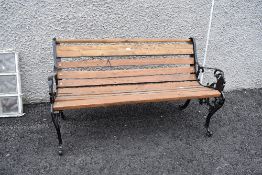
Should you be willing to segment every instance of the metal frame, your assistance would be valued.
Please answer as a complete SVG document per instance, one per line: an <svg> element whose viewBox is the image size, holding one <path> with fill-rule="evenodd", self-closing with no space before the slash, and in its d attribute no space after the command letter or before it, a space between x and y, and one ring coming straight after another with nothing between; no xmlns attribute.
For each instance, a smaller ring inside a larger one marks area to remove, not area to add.
<svg viewBox="0 0 262 175"><path fill-rule="evenodd" d="M203 86L217 90L221 93L220 97L201 99L199 99L199 103L202 104L207 104L209 107L209 112L206 118L205 126L207 133L208 137L212 135L212 133L209 129L210 120L214 113L223 106L225 99L223 93L223 91L225 84L224 74L222 70L214 68L204 67L200 65L197 58L196 47L195 41L194 38L190 38L193 44L194 58L194 65L196 74L196 78L199 84ZM57 57L56 50L56 45L60 43L56 41L56 38L54 38L52 43L53 47L53 54L54 64L53 73L48 78L49 90L51 109L51 115L57 134L59 145L58 144L58 149L59 155L62 155L62 141L60 127L60 118L65 119L65 117L63 113L63 111L53 111L53 105L56 95L57 86L58 82L57 77L57 63L61 61L61 58ZM210 69L214 70L214 76L216 77L217 81L210 84L205 85L201 84L200 80L199 79L199 74L204 72L205 69ZM191 99L188 99L185 103L184 105L180 106L181 110L185 109L190 103Z"/></svg>
<svg viewBox="0 0 262 175"><path fill-rule="evenodd" d="M205 87L211 88L219 91L222 94L218 97L212 98L199 99L199 103L202 105L203 104L207 104L209 107L209 112L206 118L205 127L207 136L212 136L212 132L210 131L209 126L211 118L215 112L219 110L223 105L225 101L225 98L223 92L225 85L226 81L225 83L224 73L222 70L215 68L206 67L202 66L199 64L196 51L197 51L196 47L195 40L194 38L190 38L192 41L193 45L194 57L195 64L196 80L197 78L199 84ZM214 75L217 80L216 82L212 82L211 84L204 85L200 82L199 75L200 73L204 73L205 69L212 70L214 70ZM185 103L184 105L180 106L181 111L182 110L186 108L189 104L190 103L190 99L188 99Z"/></svg>
<svg viewBox="0 0 262 175"><path fill-rule="evenodd" d="M65 119L65 117L63 113L63 111L53 111L53 106L56 95L58 81L57 78L57 62L61 61L61 59L57 57L56 51L56 47L57 41L56 43L56 38L53 38L52 44L53 48L53 53L54 65L52 74L49 76L48 77L49 92L50 98L51 109L50 109L52 121L55 127L57 134L59 144L58 145L58 151L59 155L62 155L62 140L60 128L61 128L60 123L60 117L63 119Z"/></svg>
<svg viewBox="0 0 262 175"><path fill-rule="evenodd" d="M18 111L18 113L10 113L5 115L1 115L1 117L19 117L24 115L23 110L22 96L21 83L20 73L19 68L18 53L12 50L8 50L4 51L0 51L0 53L11 53L15 55L15 62L16 72L12 73L0 73L0 76L11 75L9 76L13 75L16 76L16 81L17 87L16 85L17 93L13 94L0 94L0 97L17 97Z"/></svg>

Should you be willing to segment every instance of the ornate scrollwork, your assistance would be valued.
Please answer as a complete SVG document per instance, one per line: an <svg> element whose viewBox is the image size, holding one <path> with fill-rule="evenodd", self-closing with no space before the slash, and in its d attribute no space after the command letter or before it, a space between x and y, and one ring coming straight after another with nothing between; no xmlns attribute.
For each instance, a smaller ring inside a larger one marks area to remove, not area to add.
<svg viewBox="0 0 262 175"><path fill-rule="evenodd" d="M53 104L55 99L56 93L54 90L54 81L55 75L50 75L52 76L48 76L48 81L49 89L50 103Z"/></svg>
<svg viewBox="0 0 262 175"><path fill-rule="evenodd" d="M208 87L219 91L221 94L219 97L209 98L200 99L199 102L202 106L202 104L207 104L209 107L209 112L206 118L205 127L207 132L206 133L208 137L212 136L212 132L209 130L209 126L210 120L213 114L222 107L225 101L224 95L223 92L225 85L226 81L225 83L224 73L223 71L219 69L206 67L198 66L197 74L197 78L201 72L202 73L203 73L205 69L214 70L214 75L217 81L210 84L205 85L205 87Z"/></svg>
<svg viewBox="0 0 262 175"><path fill-rule="evenodd" d="M223 92L225 85L226 81L225 83L224 72L222 70L215 68L206 67L200 66L198 65L197 73L196 74L198 78L200 73L204 73L204 71L205 69L214 70L214 77L215 77L217 81L210 84L204 85L207 87L208 87L218 90L219 92Z"/></svg>

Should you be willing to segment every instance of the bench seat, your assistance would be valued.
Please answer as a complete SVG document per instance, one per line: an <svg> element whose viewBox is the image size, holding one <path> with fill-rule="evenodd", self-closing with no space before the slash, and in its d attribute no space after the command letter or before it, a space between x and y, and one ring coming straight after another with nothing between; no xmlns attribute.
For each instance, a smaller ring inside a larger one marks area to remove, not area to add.
<svg viewBox="0 0 262 175"><path fill-rule="evenodd" d="M206 87L201 86L197 81L193 81L191 82L174 82L142 84L126 85L103 86L93 87L66 88L58 88L58 93L53 106L54 110L79 109L80 108L95 107L104 106L125 104L140 103L150 102L171 101L193 99L205 98L214 97L218 97L222 94L217 90Z"/></svg>

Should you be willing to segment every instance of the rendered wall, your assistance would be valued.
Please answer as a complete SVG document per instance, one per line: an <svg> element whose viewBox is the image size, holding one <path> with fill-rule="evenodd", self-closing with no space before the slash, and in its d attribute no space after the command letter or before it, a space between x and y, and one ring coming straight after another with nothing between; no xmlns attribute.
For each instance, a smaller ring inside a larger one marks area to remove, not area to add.
<svg viewBox="0 0 262 175"><path fill-rule="evenodd" d="M203 53L208 27L211 0L160 0L156 1L150 0L107 0L101 1L90 0L86 1L80 0L73 1L49 0L42 1L16 0L0 0L0 49L8 49L12 48L19 52L20 60L20 67L22 74L22 90L24 94L25 102L33 102L48 101L48 92L47 77L53 66L51 41L53 37L62 38L107 38L120 37L127 38L131 37L168 38L181 38L194 37L197 39L198 55L202 64ZM261 34L262 5L261 0L248 1L246 0L216 0L214 10L214 15L210 38L210 43L206 62L208 66L213 66L224 69L227 81L226 90L230 90L244 88L257 88L262 87L262 48L261 44L262 38Z"/></svg>

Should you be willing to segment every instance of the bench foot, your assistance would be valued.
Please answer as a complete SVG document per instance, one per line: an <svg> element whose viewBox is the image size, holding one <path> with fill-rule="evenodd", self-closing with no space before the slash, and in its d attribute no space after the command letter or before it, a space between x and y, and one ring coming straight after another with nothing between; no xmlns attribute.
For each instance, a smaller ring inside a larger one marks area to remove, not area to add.
<svg viewBox="0 0 262 175"><path fill-rule="evenodd" d="M183 105L179 105L180 110L184 110L189 104L191 100L187 100Z"/></svg>
<svg viewBox="0 0 262 175"><path fill-rule="evenodd" d="M61 145L59 146L58 147L58 153L60 156L64 154L63 153L62 145Z"/></svg>
<svg viewBox="0 0 262 175"><path fill-rule="evenodd" d="M62 141L60 128L59 119L60 114L58 113L54 113L53 111L51 114L52 120L54 124L57 134L57 136L59 144L58 151L59 155L62 155Z"/></svg>
<svg viewBox="0 0 262 175"><path fill-rule="evenodd" d="M209 138L210 137L213 135L212 131L208 130L210 129L208 127L206 130L206 134Z"/></svg>

